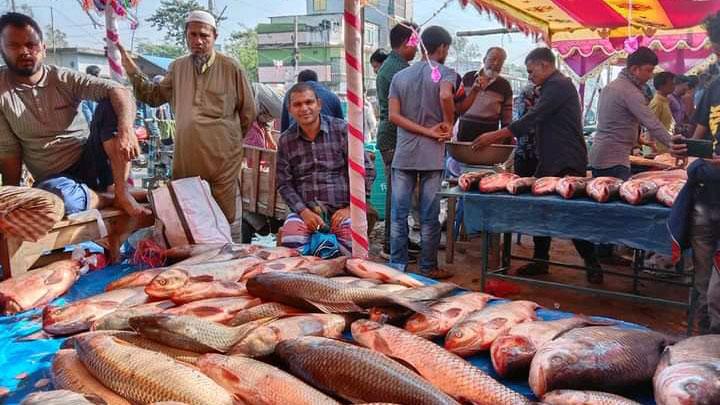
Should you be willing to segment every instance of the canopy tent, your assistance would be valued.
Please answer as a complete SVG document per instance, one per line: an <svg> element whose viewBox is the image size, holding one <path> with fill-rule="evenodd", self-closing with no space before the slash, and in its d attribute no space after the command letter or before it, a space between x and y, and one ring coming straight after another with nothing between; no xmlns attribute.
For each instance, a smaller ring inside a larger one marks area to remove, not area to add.
<svg viewBox="0 0 720 405"><path fill-rule="evenodd" d="M582 79L613 59L635 49L639 46L649 46L658 53L662 68L677 73L684 73L707 58L711 53L705 33L700 25L707 15L720 11L720 0L497 0L460 0L465 5L472 3L481 11L489 13L508 28L516 28L525 33L542 39L557 51L570 68Z"/></svg>

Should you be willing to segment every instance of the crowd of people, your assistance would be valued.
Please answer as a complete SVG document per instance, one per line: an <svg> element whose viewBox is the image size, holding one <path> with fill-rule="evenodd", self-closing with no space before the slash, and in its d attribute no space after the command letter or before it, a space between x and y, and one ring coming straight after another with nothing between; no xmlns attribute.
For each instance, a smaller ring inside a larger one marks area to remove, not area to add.
<svg viewBox="0 0 720 405"><path fill-rule="evenodd" d="M475 151L495 143L517 143L513 169L521 176L585 176L589 167L593 176L631 177L630 156L643 127L658 151L668 150L681 159L687 155L686 138L712 139L716 158L698 160L689 167L685 193L690 203L674 209L673 217L681 219L681 242L693 248L701 331L720 331L720 276L711 270L720 235L720 163L717 134L720 129L720 81L694 80L657 71L658 59L652 50L642 47L630 55L621 74L603 89L598 106L598 128L589 154L583 133L580 99L572 81L558 70L554 53L543 46L528 52L525 63L530 83L514 101L511 86L501 73L507 54L502 48L488 48L480 68L461 75L444 64L453 43L451 33L439 26L428 26L418 35L418 26L403 22L390 29L391 53L376 52L370 61L377 74L379 113L377 144L386 173L388 189L383 247L390 265L406 272L414 248L409 241L408 218L414 208L418 213L421 239L418 261L418 273L438 280L452 275L437 262L441 234L439 193L446 165L445 142L453 139L472 143ZM6 185L19 185L23 163L37 180L35 185L61 196L70 210L84 210L114 203L133 216L150 214L127 185L131 161L138 155L138 144L133 132L134 100L127 88L109 80L44 63L45 51L42 30L30 16L9 12L0 18L0 47L6 67L0 70L0 172ZM161 80L148 79L121 46L121 56L136 99L155 107L169 102L177 120L173 172L175 178L199 176L209 183L213 195L230 223L238 220L238 177L242 162L242 139L256 118L253 90L239 62L214 49L218 33L214 17L205 11L193 11L186 19L187 55L176 59ZM351 244L348 142L348 128L338 97L321 84L313 71L303 71L285 97L281 136L277 143L277 188L292 212L282 228L279 243L318 255L350 254ZM517 270L524 276L547 274L551 238L534 237L535 261ZM603 271L592 243L575 239L574 243L587 268L587 282L603 283ZM720 54L720 14L710 17L705 25L715 53ZM364 158L369 191L376 159ZM646 88L652 78L656 93L648 100ZM419 39L423 43L420 59L416 59Z"/></svg>

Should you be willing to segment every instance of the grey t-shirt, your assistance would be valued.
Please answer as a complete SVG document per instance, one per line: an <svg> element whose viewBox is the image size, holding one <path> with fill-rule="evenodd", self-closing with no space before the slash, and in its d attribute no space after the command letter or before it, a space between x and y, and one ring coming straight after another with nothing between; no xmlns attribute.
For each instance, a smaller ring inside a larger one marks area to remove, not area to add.
<svg viewBox="0 0 720 405"><path fill-rule="evenodd" d="M455 85L458 79L458 75L454 70L443 65L438 65L441 75L441 82L434 83L431 77L431 66L425 61L416 63L396 74L391 82L389 97L399 99L401 106L401 114L405 117L424 127L432 127L443 121L443 116L440 98L440 86L442 81L447 81ZM406 170L443 170L444 162L445 144L423 135L412 133L398 126L398 135L392 168Z"/></svg>

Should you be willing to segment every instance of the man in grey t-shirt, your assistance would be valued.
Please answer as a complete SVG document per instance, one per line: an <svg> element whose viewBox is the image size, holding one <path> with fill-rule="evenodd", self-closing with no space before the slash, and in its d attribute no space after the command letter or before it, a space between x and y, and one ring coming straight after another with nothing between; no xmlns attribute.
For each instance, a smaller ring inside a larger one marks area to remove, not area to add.
<svg viewBox="0 0 720 405"><path fill-rule="evenodd" d="M433 26L423 30L422 40L428 55L423 55L423 60L397 73L392 80L389 97L389 120L398 127L396 148L392 165L391 252L390 264L404 271L408 262L408 233L407 220L416 184L420 186L421 250L419 265L421 274L433 278L446 278L451 274L438 268L437 253L440 241L441 229L439 221L439 198L437 194L441 185L445 149L444 142L450 139L450 132L454 118L454 87L458 77L455 71L443 65L452 41L450 34L443 27Z"/></svg>

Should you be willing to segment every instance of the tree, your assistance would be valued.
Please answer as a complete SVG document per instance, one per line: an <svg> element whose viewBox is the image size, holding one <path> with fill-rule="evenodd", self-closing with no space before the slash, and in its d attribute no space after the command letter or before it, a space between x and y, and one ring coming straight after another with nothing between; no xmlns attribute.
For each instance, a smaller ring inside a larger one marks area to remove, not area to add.
<svg viewBox="0 0 720 405"><path fill-rule="evenodd" d="M170 44L157 44L146 42L142 42L137 45L136 50L137 53L142 54L163 57L175 59L181 56L185 53L184 48L176 45Z"/></svg>
<svg viewBox="0 0 720 405"><path fill-rule="evenodd" d="M477 61L482 58L482 53L477 43L471 42L468 38L455 36L450 50L450 58L455 60L456 67L462 67L468 63Z"/></svg>
<svg viewBox="0 0 720 405"><path fill-rule="evenodd" d="M253 29L244 28L240 31L233 32L226 44L226 48L227 53L235 58L245 69L250 81L258 81L258 52L257 48L258 40L258 33Z"/></svg>
<svg viewBox="0 0 720 405"><path fill-rule="evenodd" d="M194 10L207 10L198 3L197 0L161 0L160 5L152 16L146 20L159 31L166 31L165 39L172 42L181 47L185 47L185 20L188 14ZM219 16L215 16L217 25L226 18Z"/></svg>
<svg viewBox="0 0 720 405"><path fill-rule="evenodd" d="M51 25L46 25L44 32L44 41L47 47L51 49L54 47L57 48L61 48L68 47L67 37L65 33L57 28L53 29Z"/></svg>

